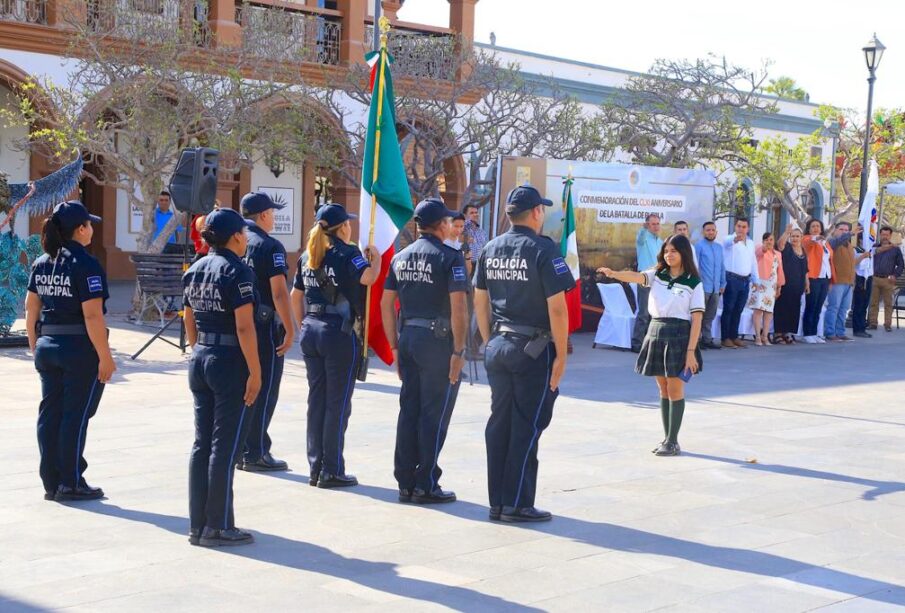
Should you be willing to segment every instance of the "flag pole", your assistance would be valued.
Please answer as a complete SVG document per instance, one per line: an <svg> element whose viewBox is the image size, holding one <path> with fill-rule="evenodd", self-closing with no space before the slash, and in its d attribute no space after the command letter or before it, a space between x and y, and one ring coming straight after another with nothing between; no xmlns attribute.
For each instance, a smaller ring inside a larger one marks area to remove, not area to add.
<svg viewBox="0 0 905 613"><path fill-rule="evenodd" d="M387 34L390 28L389 21L385 15L379 18L380 42L378 75L374 85L377 90L377 105L374 153L373 161L370 218L369 223L368 246L373 244L375 231L377 201L373 186L377 182L379 175L379 164L384 91L384 79L387 50ZM366 292L364 329L362 348L362 359L366 358L368 353L371 301L371 293L372 285L368 285Z"/></svg>

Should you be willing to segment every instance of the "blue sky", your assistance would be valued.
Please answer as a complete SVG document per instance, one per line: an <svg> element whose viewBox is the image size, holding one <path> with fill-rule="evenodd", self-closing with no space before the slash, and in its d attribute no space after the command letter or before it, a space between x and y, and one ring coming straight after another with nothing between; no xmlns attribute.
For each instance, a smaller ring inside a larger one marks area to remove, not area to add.
<svg viewBox="0 0 905 613"><path fill-rule="evenodd" d="M537 0L479 0L476 6L476 41L489 42L490 31L496 32L497 45L633 70L646 70L655 58L701 57L712 51L736 63L755 68L765 59L772 60L771 75L790 75L812 96L810 101L866 109L867 73L861 49L875 30L887 49L878 70L875 91L875 106L905 106L905 0L760 0L753 2L706 0L679 2L672 0L555 0L551 5ZM449 0L407 0L399 15L402 20L448 26Z"/></svg>

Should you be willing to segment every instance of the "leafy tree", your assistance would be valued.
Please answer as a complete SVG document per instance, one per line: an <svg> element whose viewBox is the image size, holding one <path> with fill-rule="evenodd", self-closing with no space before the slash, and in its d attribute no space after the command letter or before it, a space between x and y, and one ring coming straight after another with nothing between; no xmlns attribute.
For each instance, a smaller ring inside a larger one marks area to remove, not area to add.
<svg viewBox="0 0 905 613"><path fill-rule="evenodd" d="M158 192L171 173L182 147L201 144L222 150L221 171L228 173L276 151L289 161L303 160L313 139L306 137L318 129L300 111L267 111L262 102L292 95L293 83L298 81L298 71L293 69L293 53L304 53L304 31L282 28L283 45L247 45L219 48L207 44L206 15L171 15L144 10L131 3L102 3L86 19L76 11L66 15L72 42L65 54L73 67L65 84L57 84L48 79L27 83L19 94L17 108L1 116L7 125L24 121L30 128L29 141L21 144L57 161L70 160L74 152L80 152L91 170L88 174L97 184L123 189L130 203L145 214L138 242L140 251L159 252L180 221L175 215L156 240L152 241L155 226L154 209ZM27 94L37 94L43 103L35 105ZM192 9L190 4L176 3L177 7Z"/></svg>
<svg viewBox="0 0 905 613"><path fill-rule="evenodd" d="M648 73L629 77L624 91L602 104L602 118L619 147L630 156L632 163L679 168L712 167L715 162L726 162L735 158L742 143L750 139L752 133L747 121L751 115L775 112L776 106L760 94L766 77L766 65L756 72L711 56L693 61L657 59Z"/></svg>
<svg viewBox="0 0 905 613"><path fill-rule="evenodd" d="M767 93L782 98L791 100L806 101L810 98L805 90L798 86L795 80L786 76L781 76L774 79L770 79L768 85L763 89Z"/></svg>
<svg viewBox="0 0 905 613"><path fill-rule="evenodd" d="M392 68L396 87L397 125L411 191L416 199L439 195L450 166L460 159L470 159L469 182L461 203L482 206L492 199L492 187L496 182L494 161L500 156L514 155L596 160L607 158L613 153L605 138L606 130L599 116L585 113L578 101L559 92L548 79L526 79L516 64L503 64L494 52L474 48L453 37L413 37L399 31L390 31L388 46L396 61ZM341 169L347 180L358 183L365 127L361 118L360 107L371 103L366 67L351 70L347 81L311 93L340 120L346 132L346 159L354 161ZM487 176L481 177L481 168L490 168Z"/></svg>

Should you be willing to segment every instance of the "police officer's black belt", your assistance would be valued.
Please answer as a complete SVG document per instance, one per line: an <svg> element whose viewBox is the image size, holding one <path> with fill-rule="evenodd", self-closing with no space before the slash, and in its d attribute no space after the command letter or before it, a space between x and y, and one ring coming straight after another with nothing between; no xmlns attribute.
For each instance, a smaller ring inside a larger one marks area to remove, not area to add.
<svg viewBox="0 0 905 613"><path fill-rule="evenodd" d="M413 327L424 328L433 330L439 325L448 327L449 324L441 319L415 318L408 318L404 320L403 327Z"/></svg>
<svg viewBox="0 0 905 613"><path fill-rule="evenodd" d="M197 336L197 342L202 345L211 346L231 346L235 347L239 346L239 341L237 336L230 334L203 332L199 332Z"/></svg>
<svg viewBox="0 0 905 613"><path fill-rule="evenodd" d="M87 328L82 324L46 324L39 322L38 327L38 332L40 336L57 335L88 335Z"/></svg>
<svg viewBox="0 0 905 613"><path fill-rule="evenodd" d="M542 328L531 326L514 324L502 322L497 322L495 325L495 331L498 333L508 333L526 337L533 338L540 335L549 334L549 330Z"/></svg>
<svg viewBox="0 0 905 613"><path fill-rule="evenodd" d="M310 304L305 306L305 314L306 316L310 315L315 317L319 317L326 314L344 316L345 314L335 306L331 304Z"/></svg>

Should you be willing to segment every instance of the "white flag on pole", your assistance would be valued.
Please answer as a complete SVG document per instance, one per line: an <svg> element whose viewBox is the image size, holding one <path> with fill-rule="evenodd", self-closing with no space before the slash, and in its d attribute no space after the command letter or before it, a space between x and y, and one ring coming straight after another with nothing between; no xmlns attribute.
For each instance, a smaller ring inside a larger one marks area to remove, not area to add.
<svg viewBox="0 0 905 613"><path fill-rule="evenodd" d="M871 159L869 170L866 193L861 209L859 217L859 222L862 226L863 230L862 241L862 247L867 251L871 250L875 243L877 235L877 227L878 219L876 206L876 202L879 191L879 186L878 167L875 161Z"/></svg>

